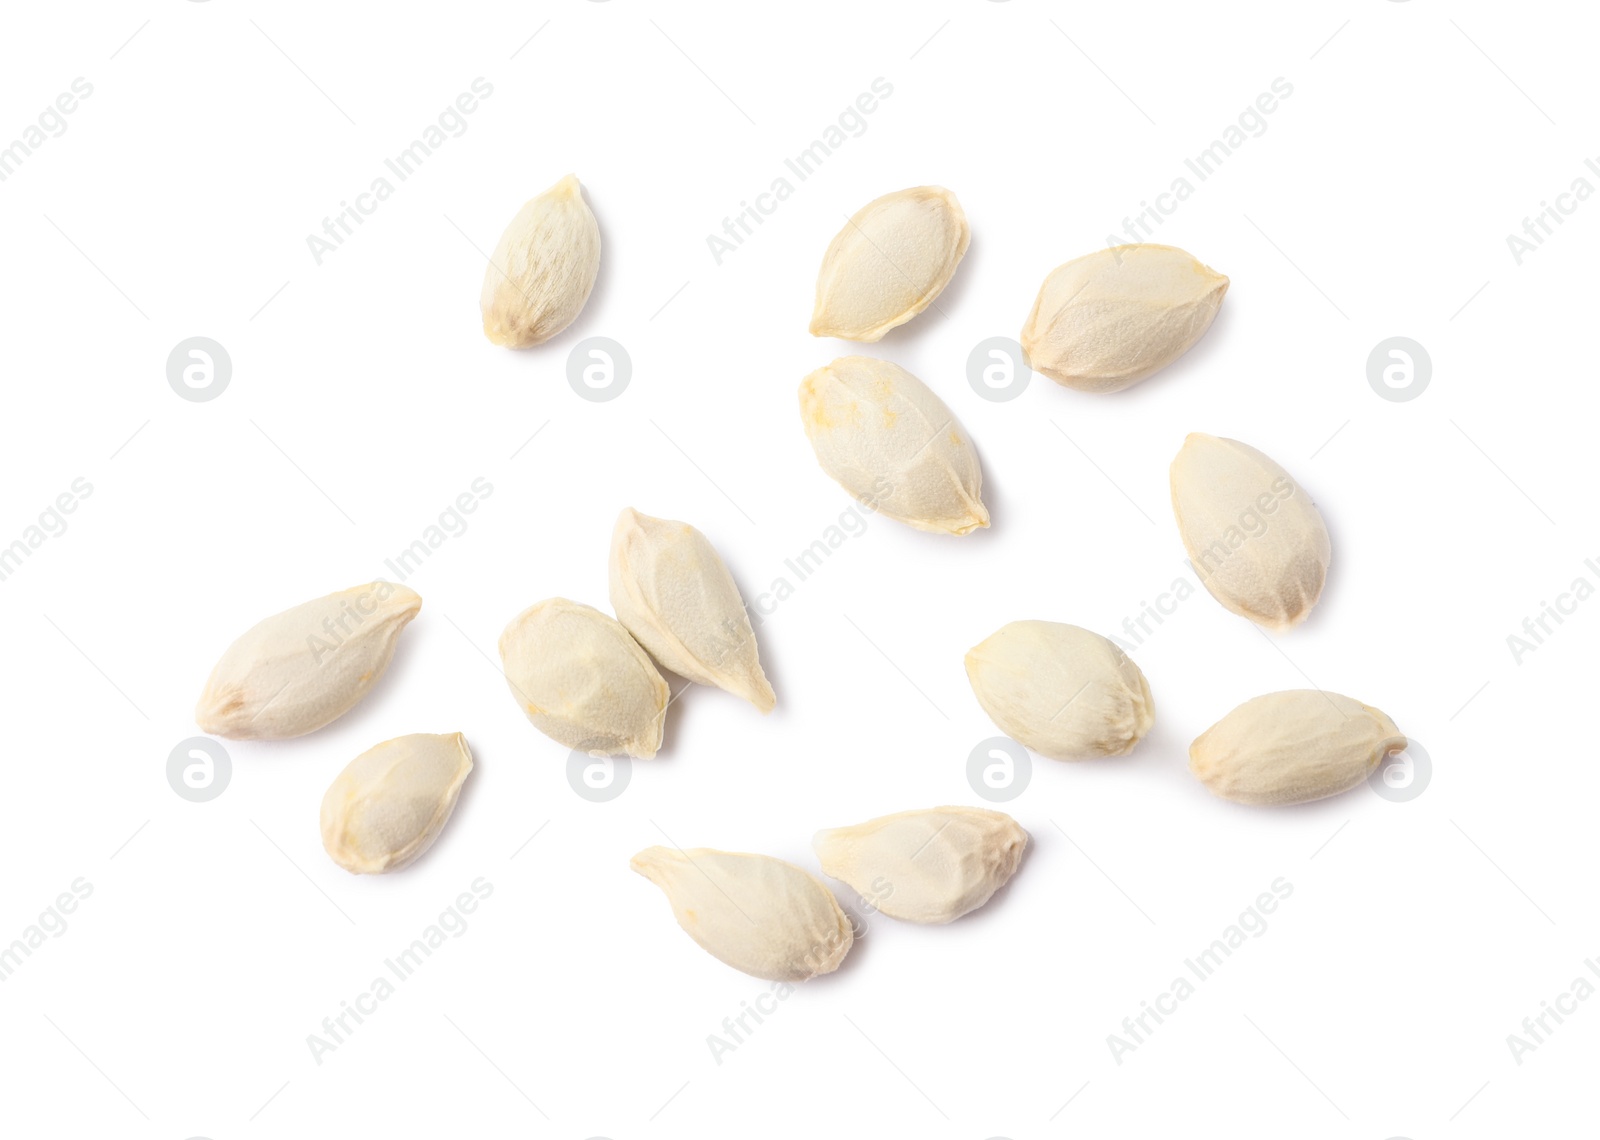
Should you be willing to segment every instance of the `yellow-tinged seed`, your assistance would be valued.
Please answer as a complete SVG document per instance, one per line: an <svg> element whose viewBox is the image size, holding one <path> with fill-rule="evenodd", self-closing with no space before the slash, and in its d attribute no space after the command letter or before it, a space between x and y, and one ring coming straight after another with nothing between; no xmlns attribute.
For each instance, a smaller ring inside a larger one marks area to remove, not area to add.
<svg viewBox="0 0 1600 1140"><path fill-rule="evenodd" d="M1196 433L1189 435L1170 469L1171 495L1178 528L1191 564L1205 588L1226 608L1276 632L1289 629L1304 620L1320 597L1331 558L1329 535L1321 515L1308 494L1272 458L1239 441Z"/></svg>
<svg viewBox="0 0 1600 1140"><path fill-rule="evenodd" d="M485 335L495 344L518 348L540 345L568 327L582 310L594 286L600 262L601 239L598 225L575 175L569 175L526 203L507 226L494 250L485 273L480 300Z"/></svg>
<svg viewBox="0 0 1600 1140"><path fill-rule="evenodd" d="M858 825L818 831L812 841L824 873L848 884L874 909L895 918L918 923L948 923L982 906L1016 872L1028 842L1028 835L1008 814L972 807L940 807L886 815Z"/></svg>
<svg viewBox="0 0 1600 1140"><path fill-rule="evenodd" d="M1342 695L1317 690L1291 690L1259 696L1239 706L1190 744L1190 771L1216 795L1234 802L1251 805L1296 804L1337 794L1363 783L1387 754L1404 750L1408 741L1384 712Z"/></svg>
<svg viewBox="0 0 1600 1140"><path fill-rule="evenodd" d="M412 734L384 742L356 757L328 787L321 806L321 831L324 848L339 866L358 874L386 873L404 868L428 850L454 811L461 788L474 765L463 734Z"/></svg>
<svg viewBox="0 0 1600 1140"><path fill-rule="evenodd" d="M533 605L510 622L500 638L499 647L509 688L533 726L561 744L597 756L626 755L638 758L653 758L662 742L666 706L671 692L647 654L619 622L591 607L555 597Z"/></svg>
<svg viewBox="0 0 1600 1140"><path fill-rule="evenodd" d="M264 619L233 642L214 666L196 708L196 721L204 731L231 739L276 740L302 736L328 724L358 703L381 678L393 655L399 634L421 608L421 597L404 587L381 580L318 598Z"/></svg>
<svg viewBox="0 0 1600 1140"><path fill-rule="evenodd" d="M615 524L609 562L610 597L619 621L663 667L697 683L715 686L747 699L765 714L775 706L775 695L761 667L752 626L735 581L705 535L685 522L655 518L625 507Z"/></svg>
<svg viewBox="0 0 1600 1140"><path fill-rule="evenodd" d="M961 535L989 525L989 514L981 499L982 472L973 443L948 407L921 380L892 362L847 355L808 375L800 384L799 401L804 426L821 467L862 504L923 531Z"/></svg>
<svg viewBox="0 0 1600 1140"><path fill-rule="evenodd" d="M1109 393L1127 388L1169 365L1195 344L1211 325L1230 282L1179 248L1141 243L1100 250L1061 265L1046 277L1020 338L1031 367L1063 385L1086 392Z"/></svg>
<svg viewBox="0 0 1600 1140"><path fill-rule="evenodd" d="M920 186L894 192L872 201L852 216L830 243L818 277L811 334L867 342L876 342L888 331L924 312L950 281L971 241L967 219L954 194L939 186Z"/></svg>
<svg viewBox="0 0 1600 1140"><path fill-rule="evenodd" d="M980 704L1000 729L1030 750L1054 759L1074 760L1123 755L1131 751L1154 723L1154 706L1149 686L1141 670L1117 645L1101 635L1064 623L1031 620L1008 623L967 653L965 661L968 678Z"/></svg>
<svg viewBox="0 0 1600 1140"><path fill-rule="evenodd" d="M853 943L852 927L828 888L804 869L765 855L726 852L703 848L686 850L656 846L639 852L631 861L632 869L654 882L667 896L679 925L707 952L748 975L775 981L798 982L836 970Z"/></svg>

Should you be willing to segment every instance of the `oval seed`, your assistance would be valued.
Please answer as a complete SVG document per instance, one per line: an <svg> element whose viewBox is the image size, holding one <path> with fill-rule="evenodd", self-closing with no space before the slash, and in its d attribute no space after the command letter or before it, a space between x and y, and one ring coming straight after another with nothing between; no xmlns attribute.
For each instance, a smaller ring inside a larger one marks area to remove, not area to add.
<svg viewBox="0 0 1600 1140"><path fill-rule="evenodd" d="M964 807L941 807L883 816L858 825L819 831L813 841L823 872L852 886L871 907L892 917L919 923L948 923L982 906L1017 871L1029 836L1009 815L995 811Z"/></svg>
<svg viewBox="0 0 1600 1140"><path fill-rule="evenodd" d="M494 250L485 274L480 300L485 335L495 344L516 348L535 346L553 337L569 326L586 304L598 274L601 243L598 225L575 175L569 175L526 203L507 226Z"/></svg>
<svg viewBox="0 0 1600 1140"><path fill-rule="evenodd" d="M982 473L973 443L948 407L920 380L894 363L857 356L843 357L805 377L798 393L804 425L821 467L860 503L923 531L961 535L989 525L989 514L981 499Z"/></svg>
<svg viewBox="0 0 1600 1140"><path fill-rule="evenodd" d="M662 666L696 683L715 686L745 698L765 714L775 706L775 695L760 665L754 632L736 583L705 535L687 523L655 518L625 507L614 528L609 564L610 597L619 621Z"/></svg>
<svg viewBox="0 0 1600 1140"><path fill-rule="evenodd" d="M1149 686L1141 670L1116 644L1097 634L1068 624L1030 620L1009 623L968 652L965 662L969 680L980 704L999 728L1032 751L1054 759L1071 760L1123 755L1131 751L1153 724L1154 710Z"/></svg>
<svg viewBox="0 0 1600 1140"><path fill-rule="evenodd" d="M653 882L666 894L679 925L707 952L746 974L773 981L799 982L836 970L853 943L852 927L828 888L803 869L769 856L702 849L681 850L656 846L640 852L630 862L633 869Z"/></svg>
<svg viewBox="0 0 1600 1140"><path fill-rule="evenodd" d="M652 758L661 745L669 689L646 653L621 624L596 609L555 597L530 607L509 623L498 642L506 679L520 706L536 728L563 745L597 756L624 754L639 758Z"/></svg>
<svg viewBox="0 0 1600 1140"><path fill-rule="evenodd" d="M1364 782L1386 755L1405 749L1407 741L1387 714L1347 697L1318 690L1295 690L1262 695L1240 705L1190 744L1190 771L1220 798L1247 805L1272 805L1308 802L1343 792Z"/></svg>
<svg viewBox="0 0 1600 1140"><path fill-rule="evenodd" d="M1066 386L1086 392L1107 393L1123 390L1159 371L1185 353L1210 327L1229 285L1228 278L1211 270L1182 249L1144 243L1100 250L1061 265L1046 277L1020 338L1031 367Z"/></svg>
<svg viewBox="0 0 1600 1140"><path fill-rule="evenodd" d="M971 233L964 213L954 194L940 186L921 186L898 191L872 201L852 216L830 243L818 277L811 334L875 343L888 331L922 313L948 284L968 247Z"/></svg>
<svg viewBox="0 0 1600 1140"><path fill-rule="evenodd" d="M450 817L473 762L463 734L413 734L387 741L357 756L328 787L321 805L321 831L323 844L330 857L343 868L357 874L387 873L409 865L431 846Z"/></svg>
<svg viewBox="0 0 1600 1140"><path fill-rule="evenodd" d="M233 642L214 666L196 708L196 721L204 731L231 739L276 740L297 737L323 727L348 711L370 691L389 665L400 633L420 610L421 597L403 586L381 581L320 597L264 619Z"/></svg>
<svg viewBox="0 0 1600 1140"><path fill-rule="evenodd" d="M1254 448L1234 440L1197 433L1189 435L1170 468L1172 502L1184 548L1201 583L1227 609L1276 631L1286 630L1303 621L1321 596L1331 555L1329 536L1321 515L1306 492L1275 461Z"/></svg>

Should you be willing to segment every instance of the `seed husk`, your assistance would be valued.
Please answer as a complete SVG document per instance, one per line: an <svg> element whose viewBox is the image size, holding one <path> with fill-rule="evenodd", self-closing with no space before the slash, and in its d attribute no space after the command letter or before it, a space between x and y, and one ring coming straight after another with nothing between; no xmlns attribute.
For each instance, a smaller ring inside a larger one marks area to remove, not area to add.
<svg viewBox="0 0 1600 1140"><path fill-rule="evenodd" d="M1139 667L1111 640L1080 627L1054 622L1027 620L1008 623L966 654L967 677L979 702L999 729L1034 752L1054 759L1075 760L1124 755L1133 749L1154 723L1154 706L1148 683Z"/></svg>
<svg viewBox="0 0 1600 1140"><path fill-rule="evenodd" d="M745 698L765 714L775 706L775 695L760 665L755 635L738 588L722 560L705 535L685 522L656 518L625 507L614 528L609 564L610 597L619 621L662 666L691 681L720 688Z"/></svg>
<svg viewBox="0 0 1600 1140"><path fill-rule="evenodd" d="M337 864L355 874L377 874L400 870L414 861L432 845L454 811L461 788L474 765L463 734L410 734L381 743L352 760L327 789L321 806L321 831L324 848Z"/></svg>
<svg viewBox="0 0 1600 1140"><path fill-rule="evenodd" d="M597 756L626 755L647 760L660 748L670 690L646 653L619 622L591 607L556 597L528 608L509 623L500 639L499 647L510 690L534 727L561 744Z"/></svg>
<svg viewBox="0 0 1600 1140"><path fill-rule="evenodd" d="M1060 265L1046 277L1020 338L1031 367L1065 386L1086 392L1109 393L1126 389L1172 363L1197 342L1211 324L1229 286L1228 278L1210 269L1183 250L1164 245L1138 244L1100 250Z"/></svg>
<svg viewBox="0 0 1600 1140"><path fill-rule="evenodd" d="M895 918L918 923L946 924L984 905L1017 871L1029 836L1010 816L996 811L967 807L938 807L883 816L858 825L819 831L812 841L825 874L849 884L874 909Z"/></svg>
<svg viewBox="0 0 1600 1140"><path fill-rule="evenodd" d="M1293 690L1262 695L1242 704L1193 741L1189 751L1191 772L1217 796L1244 805L1298 804L1334 795L1363 783L1388 754L1405 749L1408 740L1384 712L1342 695L1318 690Z"/></svg>
<svg viewBox="0 0 1600 1140"><path fill-rule="evenodd" d="M808 375L800 384L799 401L804 425L821 467L865 506L924 531L962 536L990 524L989 514L981 499L982 472L974 445L949 408L919 379L892 362L847 355Z"/></svg>
<svg viewBox="0 0 1600 1140"><path fill-rule="evenodd" d="M578 179L570 174L526 203L507 226L494 250L485 273L480 300L485 335L495 344L516 348L540 345L568 327L582 310L592 291L599 269L601 242L598 224L584 197Z"/></svg>
<svg viewBox="0 0 1600 1140"><path fill-rule="evenodd" d="M956 196L940 186L922 186L901 190L876 199L854 214L829 244L818 277L811 334L865 342L877 342L887 331L908 321L925 310L948 284L968 247L971 231Z"/></svg>
<svg viewBox="0 0 1600 1140"><path fill-rule="evenodd" d="M745 974L773 981L799 982L836 970L853 943L852 927L828 888L805 870L770 856L703 849L682 850L657 846L639 852L629 864L665 892L679 925L708 953Z"/></svg>
<svg viewBox="0 0 1600 1140"><path fill-rule="evenodd" d="M1272 458L1239 441L1197 433L1189 435L1170 468L1173 507L1183 544L1201 584L1227 609L1274 631L1288 630L1303 621L1320 598L1331 557L1329 535L1321 515L1307 493Z"/></svg>
<svg viewBox="0 0 1600 1140"><path fill-rule="evenodd" d="M324 727L356 705L380 679L391 660L399 634L421 609L421 597L403 586L379 581L320 597L264 619L232 642L212 670L196 708L196 720L203 731L234 740L278 740L297 737Z"/></svg>

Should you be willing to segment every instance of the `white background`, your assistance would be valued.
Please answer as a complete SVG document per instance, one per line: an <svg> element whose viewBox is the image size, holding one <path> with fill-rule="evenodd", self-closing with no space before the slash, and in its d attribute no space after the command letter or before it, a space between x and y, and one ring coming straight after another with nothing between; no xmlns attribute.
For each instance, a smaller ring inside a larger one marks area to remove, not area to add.
<svg viewBox="0 0 1600 1140"><path fill-rule="evenodd" d="M1505 9L1485 3L804 4L257 5L216 2L14 6L5 17L0 139L16 138L80 75L94 92L0 187L7 379L0 543L12 541L80 476L94 491L1 587L10 746L0 810L0 943L18 937L79 876L94 893L0 988L5 1132L35 1136L1049 1136L1171 1133L1321 1137L1565 1135L1590 1106L1600 1009L1591 999L1518 1065L1505 1041L1600 955L1594 888L1594 747L1577 726L1594 693L1598 605L1585 604L1519 665L1505 640L1600 556L1592 509L1594 202L1516 264L1505 238L1580 177L1596 149L1591 12L1577 3ZM812 831L910 807L983 802L964 776L968 751L995 732L967 688L962 653L1007 620L1045 617L1112 633L1183 573L1166 467L1189 430L1238 437L1272 454L1312 493L1330 525L1335 560L1321 606L1300 630L1270 638L1199 593L1134 652L1157 698L1156 728L1130 758L1070 765L1041 760L1010 810L1034 839L1017 879L983 911L942 929L875 918L838 974L804 985L719 1065L706 1038L769 988L702 953L627 859L656 842L766 852L813 868ZM973 226L972 248L937 307L866 351L906 365L947 400L980 448L993 529L957 540L874 519L761 624L759 646L780 703L767 719L726 693L696 688L672 706L666 747L612 803L586 803L566 783L566 751L526 723L493 664L498 631L524 606L556 594L604 607L607 539L624 504L701 527L753 600L851 503L815 465L795 407L800 377L853 347L807 335L816 265L844 217L883 192L931 182L956 191ZM966 383L966 354L984 337L1016 336L1046 272L1104 242L1282 76L1294 92L1158 232L1233 279L1205 341L1162 375L1118 396L1087 397L1038 378L1012 403L985 401ZM205 805L174 795L164 773L209 668L231 639L268 613L373 578L480 475L494 492L409 582L425 600L382 684L345 719L288 744L230 743L232 784ZM1249 696L1315 684L1381 707L1433 757L1424 794L1395 804L1365 788L1300 809L1250 810L1216 800L1186 772L1187 742ZM319 797L350 757L392 735L462 730L478 764L439 844L403 874L352 878L320 850ZM483 339L476 304L487 251L519 205L571 170L582 179L606 243L598 288L574 326L542 348L514 354ZM319 1066L305 1042L479 876L494 893L446 946ZM1106 1041L1280 876L1294 887L1271 921L1120 1065ZM316 264L305 241L481 75L494 95L337 250ZM705 242L881 76L894 94L720 266ZM627 346L634 377L614 402L580 400L564 379L572 346L600 334ZM164 375L172 346L197 334L224 344L234 375L215 401L180 400ZM1426 346L1434 378L1413 402L1382 400L1367 383L1368 352L1396 334Z"/></svg>

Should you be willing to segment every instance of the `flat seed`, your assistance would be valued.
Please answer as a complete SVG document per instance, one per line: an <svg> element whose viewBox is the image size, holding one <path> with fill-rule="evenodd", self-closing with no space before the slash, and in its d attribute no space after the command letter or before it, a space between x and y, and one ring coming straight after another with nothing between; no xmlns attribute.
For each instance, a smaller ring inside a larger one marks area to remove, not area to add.
<svg viewBox="0 0 1600 1140"><path fill-rule="evenodd" d="M919 923L945 924L982 906L1016 872L1028 842L1028 835L1008 814L970 807L939 807L884 816L854 826L818 831L813 842L824 873L850 885L872 908L896 918Z"/></svg>
<svg viewBox="0 0 1600 1140"><path fill-rule="evenodd" d="M619 621L662 666L696 683L715 686L745 698L765 714L775 706L775 695L760 666L754 633L736 583L706 536L687 523L656 518L625 507L614 528L609 564L610 597Z"/></svg>
<svg viewBox="0 0 1600 1140"><path fill-rule="evenodd" d="M639 758L652 758L660 747L670 690L643 649L619 622L591 607L555 597L531 606L508 624L498 643L506 677L514 698L537 729L563 745L597 756L626 755Z"/></svg>
<svg viewBox="0 0 1600 1140"><path fill-rule="evenodd" d="M196 721L204 731L231 739L274 740L298 737L327 725L358 703L380 679L391 660L399 634L421 608L421 597L403 586L381 581L324 596L266 618L235 640L212 669L196 709Z"/></svg>
<svg viewBox="0 0 1600 1140"><path fill-rule="evenodd" d="M751 976L776 981L799 982L836 970L853 943L852 927L828 888L803 869L769 856L702 849L681 850L656 846L640 852L630 861L633 869L656 884L666 894L679 925L704 949L725 963Z"/></svg>
<svg viewBox="0 0 1600 1140"><path fill-rule="evenodd" d="M1303 621L1320 598L1332 552L1324 520L1309 496L1278 463L1256 449L1238 441L1196 433L1188 436L1170 470L1172 501L1180 535L1193 568L1208 591L1226 608L1272 630L1284 631Z"/></svg>
<svg viewBox="0 0 1600 1140"><path fill-rule="evenodd" d="M989 514L981 499L982 473L974 445L949 408L920 380L894 363L850 355L808 375L800 384L799 401L805 428L822 469L867 507L924 531L961 535L989 525Z"/></svg>
<svg viewBox="0 0 1600 1140"><path fill-rule="evenodd" d="M412 734L387 741L357 756L329 786L321 804L321 831L324 847L335 863L355 874L376 874L399 870L410 864L432 845L450 817L473 762L463 734Z"/></svg>
<svg viewBox="0 0 1600 1140"><path fill-rule="evenodd" d="M867 342L876 342L887 332L923 312L949 283L970 243L970 230L964 213L954 194L939 186L921 186L898 191L873 200L850 218L828 246L817 281L815 307L810 327L811 334Z"/></svg>
<svg viewBox="0 0 1600 1140"><path fill-rule="evenodd" d="M1001 730L1032 751L1054 759L1073 760L1123 755L1131 751L1150 729L1155 715L1149 686L1140 668L1115 643L1093 632L1067 624L1032 620L1009 623L968 652L965 663L969 680L980 704Z"/></svg>
<svg viewBox="0 0 1600 1140"><path fill-rule="evenodd" d="M535 346L550 339L570 325L584 307L598 275L601 241L597 221L583 197L581 184L570 174L549 189L527 202L507 226L494 250L486 271L480 299L485 336L495 344L516 348Z"/></svg>
<svg viewBox="0 0 1600 1140"><path fill-rule="evenodd" d="M1061 265L1046 277L1020 338L1031 367L1069 388L1107 394L1127 388L1169 365L1195 344L1211 325L1229 285L1228 278L1213 271L1179 248L1143 243L1100 250Z"/></svg>
<svg viewBox="0 0 1600 1140"><path fill-rule="evenodd" d="M1249 806L1303 803L1338 794L1364 782L1387 754L1403 750L1408 741L1386 714L1343 695L1317 690L1293 690L1264 695L1243 703L1196 739L1189 748L1191 772L1217 796Z"/></svg>

